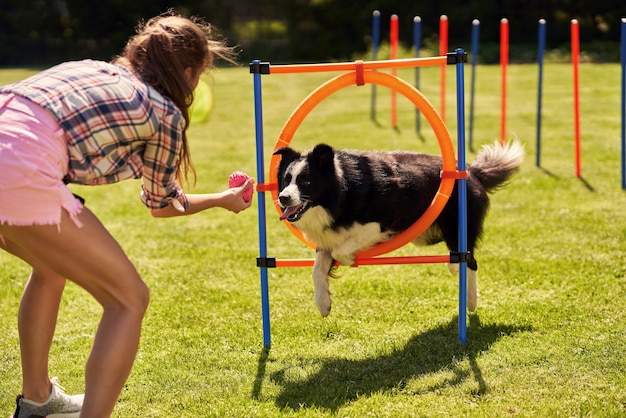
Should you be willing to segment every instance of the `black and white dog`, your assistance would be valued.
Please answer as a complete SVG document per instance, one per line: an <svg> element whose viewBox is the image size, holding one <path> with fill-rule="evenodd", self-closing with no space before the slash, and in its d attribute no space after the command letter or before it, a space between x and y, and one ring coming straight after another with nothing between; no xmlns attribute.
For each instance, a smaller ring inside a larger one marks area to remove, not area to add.
<svg viewBox="0 0 626 418"><path fill-rule="evenodd" d="M334 260L343 265L354 265L356 254L391 238L411 226L429 206L439 188L442 157L406 151L387 152L339 150L325 144L320 144L304 154L286 146L273 152L281 156L277 171L279 192L279 205L284 210L280 220L285 219L302 232L308 240L317 246L313 272L316 303L322 316L327 316L332 308L328 280ZM516 141L503 145L496 141L493 145L483 147L472 164L467 164L467 242L469 250L467 300L468 309L475 310L477 303L477 264L472 255L482 234L483 221L488 211L489 201L487 193L505 184L524 159L524 148ZM436 220L423 234L412 241L416 245L430 245L443 241L451 251L458 251L458 201L456 185L446 205ZM458 270L458 264L450 264L452 273Z"/></svg>

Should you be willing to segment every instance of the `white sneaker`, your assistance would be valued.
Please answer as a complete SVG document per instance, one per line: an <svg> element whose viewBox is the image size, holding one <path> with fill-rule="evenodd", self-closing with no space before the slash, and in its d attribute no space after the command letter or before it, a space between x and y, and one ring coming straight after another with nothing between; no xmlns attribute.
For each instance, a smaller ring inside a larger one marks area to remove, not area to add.
<svg viewBox="0 0 626 418"><path fill-rule="evenodd" d="M16 410L11 418L78 418L83 405L84 394L71 396L66 394L60 385L57 377L51 378L52 388L49 398L45 402L41 403L30 400L19 395L16 400Z"/></svg>

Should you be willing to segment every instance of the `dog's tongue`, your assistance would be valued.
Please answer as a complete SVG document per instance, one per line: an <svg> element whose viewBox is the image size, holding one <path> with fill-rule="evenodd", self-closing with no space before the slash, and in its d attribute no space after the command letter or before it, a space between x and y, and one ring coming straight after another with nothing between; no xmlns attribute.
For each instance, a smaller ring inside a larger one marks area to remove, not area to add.
<svg viewBox="0 0 626 418"><path fill-rule="evenodd" d="M285 208L283 213L280 217L279 219L281 220L285 220L286 219L290 216L295 213L297 213L301 206L299 205L297 206L289 207Z"/></svg>

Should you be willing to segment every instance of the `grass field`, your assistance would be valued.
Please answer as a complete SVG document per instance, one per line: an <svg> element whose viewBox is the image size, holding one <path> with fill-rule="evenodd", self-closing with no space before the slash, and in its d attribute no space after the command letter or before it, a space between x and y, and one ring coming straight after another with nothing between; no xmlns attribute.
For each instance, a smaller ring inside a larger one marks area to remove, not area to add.
<svg viewBox="0 0 626 418"><path fill-rule="evenodd" d="M508 136L522 141L529 155L510 185L494 194L479 252L479 311L468 316L468 344L457 344L457 280L443 265L340 268L340 277L331 283L334 304L330 317L321 319L314 304L310 268L270 269L272 349L265 353L262 344L256 205L237 215L218 209L186 218L154 220L138 200L139 184L135 180L104 187L73 187L116 236L151 288L151 304L144 322L142 342L136 363L115 409L115 417L412 417L416 416L523 417L616 417L626 415L626 193L620 185L620 70L617 64L581 64L582 179L575 176L571 67L562 63L545 65L541 167L535 167L536 65L516 65L509 67ZM389 128L389 92L379 88L377 124L369 120L371 87L348 87L325 100L301 125L291 145L302 150L320 141L347 148L410 149L439 154L437 142L424 121L421 136L415 135L413 107L403 98L399 99L399 130ZM256 174L254 140L252 80L247 68L217 70L210 81L215 88L215 107L208 124L191 127L192 153L198 173L197 193L225 189L227 176L236 169ZM83 391L84 365L101 310L81 288L69 283L64 297L49 367L70 393ZM21 383L16 319L20 295L29 270L25 264L0 252L0 410L9 415ZM266 158L290 113L310 91L329 78L329 74L263 76ZM499 67L478 66L474 137L475 149L498 138L500 130ZM268 254L282 258L312 257L312 251L297 240L278 220L272 204L268 202ZM423 93L439 108L439 69L423 69L421 75ZM456 141L454 70L448 71L447 122ZM419 250L408 246L395 251L399 254L445 254L443 245ZM1 70L0 85L28 75L27 70ZM406 70L399 75L412 81L412 72Z"/></svg>

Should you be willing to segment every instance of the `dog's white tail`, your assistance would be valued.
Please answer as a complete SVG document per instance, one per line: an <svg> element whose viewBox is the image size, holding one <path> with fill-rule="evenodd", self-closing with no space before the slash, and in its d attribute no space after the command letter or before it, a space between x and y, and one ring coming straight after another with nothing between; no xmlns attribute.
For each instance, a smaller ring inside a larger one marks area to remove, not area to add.
<svg viewBox="0 0 626 418"><path fill-rule="evenodd" d="M487 191L492 191L504 185L519 167L524 159L525 153L523 146L517 141L512 141L502 144L496 140L492 145L485 145L477 155L475 161L467 166L471 175L478 179L479 181Z"/></svg>

